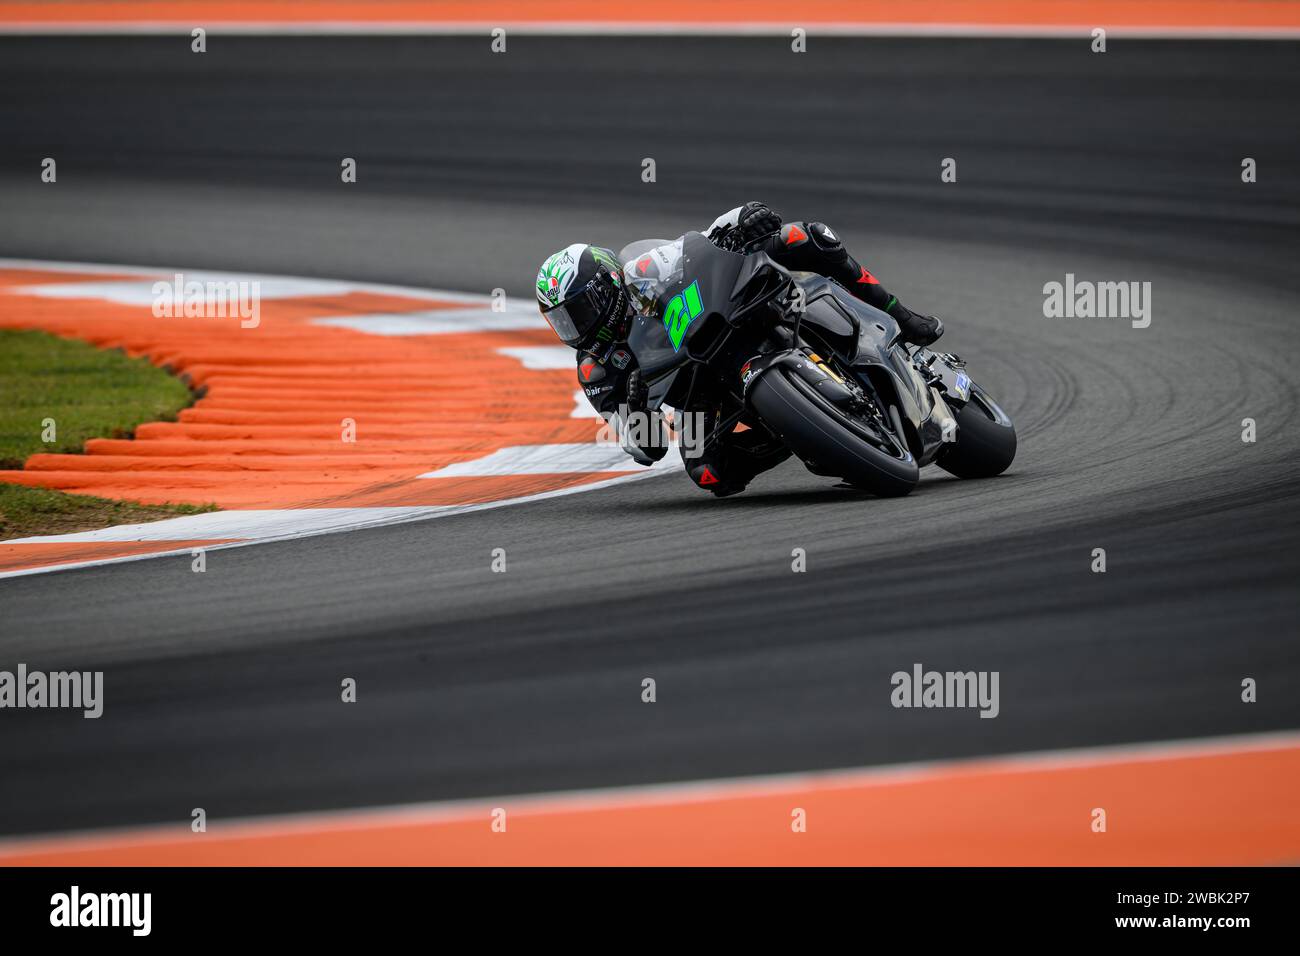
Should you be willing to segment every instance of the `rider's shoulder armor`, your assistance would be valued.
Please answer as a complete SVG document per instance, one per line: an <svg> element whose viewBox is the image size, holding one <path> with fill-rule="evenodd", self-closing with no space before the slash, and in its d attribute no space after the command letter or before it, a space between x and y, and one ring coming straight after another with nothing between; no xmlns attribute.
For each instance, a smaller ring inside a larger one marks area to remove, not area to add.
<svg viewBox="0 0 1300 956"><path fill-rule="evenodd" d="M578 360L577 371L579 379L584 385L599 383L604 381L608 375L605 365L592 355L585 355Z"/></svg>

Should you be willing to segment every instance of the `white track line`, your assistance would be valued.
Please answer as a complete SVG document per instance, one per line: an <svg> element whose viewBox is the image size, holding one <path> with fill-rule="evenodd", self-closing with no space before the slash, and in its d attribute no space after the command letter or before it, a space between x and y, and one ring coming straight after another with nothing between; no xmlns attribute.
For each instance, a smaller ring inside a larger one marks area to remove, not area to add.
<svg viewBox="0 0 1300 956"><path fill-rule="evenodd" d="M318 528L307 528L256 539L198 546L188 546L172 550L122 556L0 572L0 579L176 556L188 556L198 547L207 552L294 540L325 534L348 532L455 516L469 513L534 502L602 489L627 482L662 476L666 471L660 467L648 467L638 472L609 478L581 485L512 498L480 503L445 506L427 506L417 508L321 509L326 510L352 510L365 513L364 520ZM43 538L22 539L25 543L42 542ZM13 541L0 541L0 545L18 543ZM387 512L402 512L398 516Z"/></svg>
<svg viewBox="0 0 1300 956"><path fill-rule="evenodd" d="M437 470L421 474L419 478L446 478L613 472L638 472L648 468L635 462L618 444L595 444L559 444L510 446L475 460L453 463ZM674 470L683 464L675 445L672 452L651 467L656 470Z"/></svg>
<svg viewBox="0 0 1300 956"><path fill-rule="evenodd" d="M707 779L687 782L553 792L244 817L209 825L208 839L227 840L312 832L331 832L408 824L419 825L481 818L494 807L509 807L512 815L537 815L699 803L760 797L784 793L918 782L962 772L1024 773L1044 770L1077 769L1134 762L1150 762L1300 748L1300 730L1064 749L798 773ZM65 832L0 840L0 863L5 857L35 853L171 843L190 834L189 822Z"/></svg>
<svg viewBox="0 0 1300 956"><path fill-rule="evenodd" d="M62 299L93 298L120 305L135 306L149 306L156 300L155 285L161 282L171 285L173 276L159 278L119 279L94 282L78 282L10 287L7 292L20 295ZM333 281L272 277L256 279L233 273L201 272L183 272L186 285L197 282L206 290L213 283L258 282L259 297L267 300L313 296L340 296L354 290L350 283Z"/></svg>
<svg viewBox="0 0 1300 956"><path fill-rule="evenodd" d="M399 523L431 517L451 506L412 506L406 507L229 510L181 516L154 522L119 525L94 530L7 540L4 544L56 544L126 542L167 542L200 540L289 538L383 524Z"/></svg>
<svg viewBox="0 0 1300 956"><path fill-rule="evenodd" d="M345 291L355 291L425 300L433 302L454 302L481 307L490 313L493 300L490 295L401 285L250 272L230 273L213 273L200 267L159 266L147 264L119 264L38 260L19 258L0 258L0 269L28 270L48 272L116 276L123 282L139 282L144 279L172 279L177 272L187 275L213 274L250 281L269 283L273 281L292 281L308 288L315 283L327 283L333 290L342 285ZM505 303L512 306L536 305L532 299L508 298ZM546 328L539 315L533 325L537 328Z"/></svg>
<svg viewBox="0 0 1300 956"><path fill-rule="evenodd" d="M353 315L314 319L311 324L349 329L373 335L400 336L463 333L473 331L498 331L531 330L539 328L539 319L535 303L510 299L510 304L500 312L485 310L480 306L461 309L435 309L426 311L391 314ZM573 352L569 349L569 367L575 366Z"/></svg>
<svg viewBox="0 0 1300 956"><path fill-rule="evenodd" d="M574 351L566 346L541 346L507 347L497 348L497 352L520 361L527 370L574 370L576 366Z"/></svg>

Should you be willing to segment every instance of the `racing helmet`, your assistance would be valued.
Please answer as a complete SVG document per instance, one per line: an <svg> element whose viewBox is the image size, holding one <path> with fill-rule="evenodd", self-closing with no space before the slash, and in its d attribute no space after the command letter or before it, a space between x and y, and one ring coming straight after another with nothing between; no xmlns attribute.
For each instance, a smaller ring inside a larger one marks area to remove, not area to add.
<svg viewBox="0 0 1300 956"><path fill-rule="evenodd" d="M621 270L614 253L610 249L577 242L548 257L537 273L536 292L540 311L558 337L567 345L576 349L589 347L602 327L621 320L627 302Z"/></svg>

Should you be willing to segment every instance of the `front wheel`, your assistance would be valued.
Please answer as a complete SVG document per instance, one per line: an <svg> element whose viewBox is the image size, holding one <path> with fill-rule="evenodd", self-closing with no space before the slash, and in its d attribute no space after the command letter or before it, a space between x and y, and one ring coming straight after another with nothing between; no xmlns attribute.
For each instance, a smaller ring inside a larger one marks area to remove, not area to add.
<svg viewBox="0 0 1300 956"><path fill-rule="evenodd" d="M748 401L770 431L777 435L814 473L840 477L849 483L883 496L907 495L919 482L919 466L911 454L901 447L890 450L891 443L872 433L868 426L814 393L804 381L781 366L775 366L762 375L749 390Z"/></svg>
<svg viewBox="0 0 1300 956"><path fill-rule="evenodd" d="M1013 461L1017 448L1017 438L1014 426L1009 417L983 389L973 386L970 400L953 413L958 425L955 443L940 454L935 462L943 469L960 478L986 478L1002 474Z"/></svg>

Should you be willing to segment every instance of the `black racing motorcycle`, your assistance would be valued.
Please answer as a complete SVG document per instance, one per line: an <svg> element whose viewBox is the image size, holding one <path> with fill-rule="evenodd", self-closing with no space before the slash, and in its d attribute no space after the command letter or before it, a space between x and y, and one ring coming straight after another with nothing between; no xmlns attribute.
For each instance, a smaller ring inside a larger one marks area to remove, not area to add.
<svg viewBox="0 0 1300 956"><path fill-rule="evenodd" d="M932 463L961 478L994 477L1009 468L1018 446L1013 422L991 396L970 378L959 356L906 345L893 318L853 297L837 283L820 275L789 271L763 253L743 254L721 248L696 231L674 241L644 240L626 246L620 254L627 288L638 313L627 339L648 389L649 409L711 407L720 410L706 445L740 424L763 428L782 442L815 474L839 479L883 496L905 496L919 483L919 468Z"/></svg>

